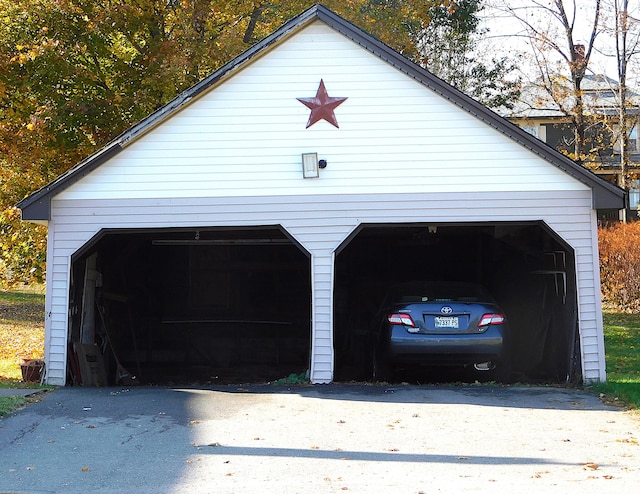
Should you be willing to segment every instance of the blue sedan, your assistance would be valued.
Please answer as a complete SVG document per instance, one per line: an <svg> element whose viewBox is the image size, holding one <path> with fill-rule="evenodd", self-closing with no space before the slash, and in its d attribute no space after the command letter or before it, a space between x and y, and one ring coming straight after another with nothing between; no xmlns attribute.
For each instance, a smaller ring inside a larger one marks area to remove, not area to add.
<svg viewBox="0 0 640 494"><path fill-rule="evenodd" d="M494 371L500 380L506 379L509 373L508 336L508 326L504 314L493 298L482 286L472 283L434 282L411 282L397 285L390 290L385 298L377 317L377 325L374 332L373 373L374 380L389 381L394 368L400 365L445 366L472 366L479 372Z"/></svg>

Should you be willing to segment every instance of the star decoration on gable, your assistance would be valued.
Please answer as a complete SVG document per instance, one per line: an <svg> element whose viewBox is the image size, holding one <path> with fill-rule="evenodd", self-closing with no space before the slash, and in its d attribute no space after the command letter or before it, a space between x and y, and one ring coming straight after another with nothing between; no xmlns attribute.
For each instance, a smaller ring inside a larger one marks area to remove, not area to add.
<svg viewBox="0 0 640 494"><path fill-rule="evenodd" d="M310 116L306 126L308 128L320 120L324 120L335 126L337 129L339 126L334 111L336 107L343 103L348 98L344 97L330 97L327 92L323 80L321 80L315 97L307 98L296 98L311 110Z"/></svg>

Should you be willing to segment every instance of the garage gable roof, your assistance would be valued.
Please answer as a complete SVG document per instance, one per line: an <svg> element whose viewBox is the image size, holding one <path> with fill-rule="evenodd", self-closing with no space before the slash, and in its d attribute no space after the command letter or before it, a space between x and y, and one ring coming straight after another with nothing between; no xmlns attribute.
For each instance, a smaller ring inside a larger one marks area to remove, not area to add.
<svg viewBox="0 0 640 494"><path fill-rule="evenodd" d="M619 209L624 207L626 194L624 190L599 177L453 87L425 69L417 65L323 6L316 5L286 23L275 32L186 91L135 125L102 148L41 189L16 204L22 211L22 219L32 221L49 221L51 200L55 195L87 175L124 149L128 143L145 133L186 105L196 97L249 63L258 55L312 22L321 21L346 37L414 79L441 96L545 159L593 190L593 208L598 209Z"/></svg>

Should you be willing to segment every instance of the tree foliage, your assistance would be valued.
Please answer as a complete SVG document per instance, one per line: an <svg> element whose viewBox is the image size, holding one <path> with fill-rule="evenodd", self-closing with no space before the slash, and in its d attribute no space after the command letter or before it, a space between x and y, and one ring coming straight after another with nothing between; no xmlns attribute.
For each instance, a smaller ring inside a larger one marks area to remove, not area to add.
<svg viewBox="0 0 640 494"><path fill-rule="evenodd" d="M479 40L488 33L487 29L480 29L481 13L483 6L482 0L460 0L455 11L443 4L436 4L429 7L430 24L428 29L414 29L414 35L424 64L433 72L452 85L490 108L506 107L512 109L514 101L520 96L520 80L512 76L516 66L505 56L485 56L477 53Z"/></svg>
<svg viewBox="0 0 640 494"><path fill-rule="evenodd" d="M314 4L314 0L281 1L211 0L0 0L0 211L4 211L0 221L0 233L4 264L18 281L43 271L18 260L22 254L37 263L44 257L43 242L34 238L43 234L42 228L16 224L15 204L30 193L43 186L143 118L273 31L284 22ZM477 27L475 6L479 1L461 0L327 0L325 5L409 58L428 65L423 52L424 40L437 47L440 38L448 37L442 51L455 51L455 36L465 36ZM490 70L474 74L478 81L496 77Z"/></svg>
<svg viewBox="0 0 640 494"><path fill-rule="evenodd" d="M44 226L27 223L21 221L19 210L13 206L0 211L0 289L20 283L40 283L44 282L46 253L46 230Z"/></svg>
<svg viewBox="0 0 640 494"><path fill-rule="evenodd" d="M601 18L601 0L593 0L578 3L574 0L552 0L546 1L532 0L514 3L506 0L501 0L499 8L506 12L512 19L521 24L524 30L522 36L526 37L532 49L531 54L537 74L536 84L571 121L575 133L573 150L569 156L581 164L588 160L589 142L587 132L591 123L585 103L582 85L591 57L594 51ZM586 42L577 34L580 30L586 32Z"/></svg>

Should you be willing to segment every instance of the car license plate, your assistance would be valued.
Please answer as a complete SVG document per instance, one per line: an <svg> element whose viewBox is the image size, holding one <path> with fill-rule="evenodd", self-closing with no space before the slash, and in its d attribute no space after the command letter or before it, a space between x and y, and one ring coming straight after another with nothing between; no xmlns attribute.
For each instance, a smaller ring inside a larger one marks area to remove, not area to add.
<svg viewBox="0 0 640 494"><path fill-rule="evenodd" d="M448 317L435 317L435 325L434 323L435 328L448 328L459 329L459 321L458 317L454 316L450 316Z"/></svg>

